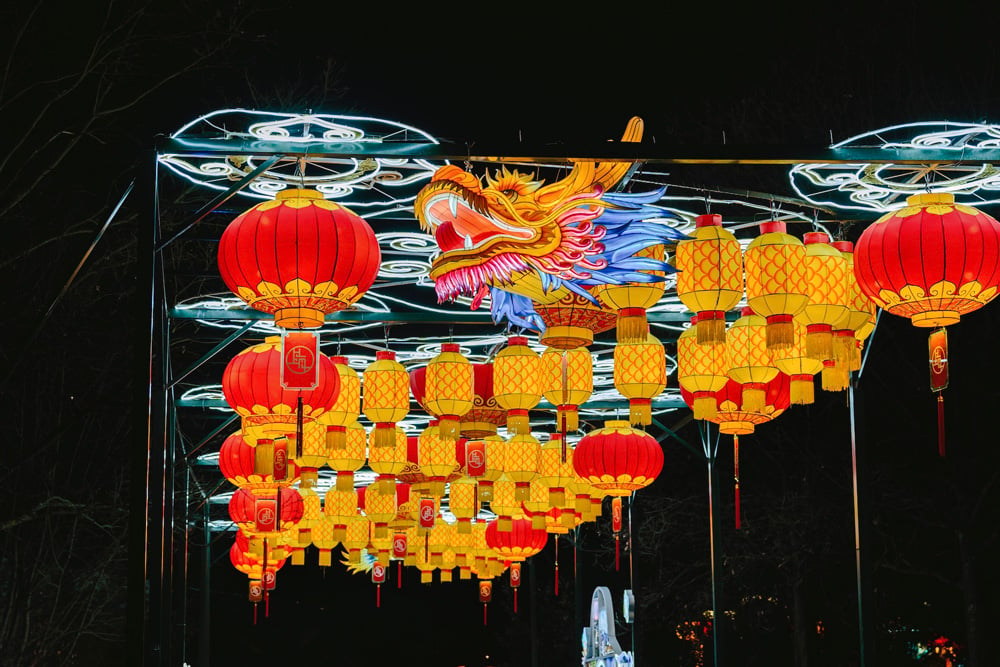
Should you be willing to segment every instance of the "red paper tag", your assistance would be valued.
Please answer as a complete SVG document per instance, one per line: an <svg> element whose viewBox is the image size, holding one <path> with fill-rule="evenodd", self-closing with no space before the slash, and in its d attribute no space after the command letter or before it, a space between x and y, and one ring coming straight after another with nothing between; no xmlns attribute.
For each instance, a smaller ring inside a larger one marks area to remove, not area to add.
<svg viewBox="0 0 1000 667"><path fill-rule="evenodd" d="M260 602L263 598L263 583L258 580L251 580L249 583L249 602Z"/></svg>
<svg viewBox="0 0 1000 667"><path fill-rule="evenodd" d="M620 497L614 497L612 500L612 527L614 532L620 532L622 528L622 501Z"/></svg>
<svg viewBox="0 0 1000 667"><path fill-rule="evenodd" d="M402 559L406 557L408 549L408 537L406 533L395 533L392 544L393 552L393 558Z"/></svg>
<svg viewBox="0 0 1000 667"><path fill-rule="evenodd" d="M486 474L486 458L485 443L481 440L475 440L466 442L465 449L466 470L467 476L476 478L481 477Z"/></svg>
<svg viewBox="0 0 1000 667"><path fill-rule="evenodd" d="M386 578L386 573L385 568L380 562L375 562L372 567L372 582L378 584L384 583Z"/></svg>
<svg viewBox="0 0 1000 667"><path fill-rule="evenodd" d="M491 601L492 597L492 581L488 580L483 580L479 582L479 601L482 603L487 603Z"/></svg>
<svg viewBox="0 0 1000 667"><path fill-rule="evenodd" d="M280 382L283 388L311 390L318 386L318 365L317 361L318 337L315 333L294 331L288 331L282 337L282 362Z"/></svg>
<svg viewBox="0 0 1000 667"><path fill-rule="evenodd" d="M433 528L435 517L435 513L434 500L431 498L423 498L420 500L419 511L419 526L422 528Z"/></svg>
<svg viewBox="0 0 1000 667"><path fill-rule="evenodd" d="M516 588L520 586L521 582L521 565L518 561L510 564L510 585L512 588Z"/></svg>
<svg viewBox="0 0 1000 667"><path fill-rule="evenodd" d="M940 328L930 333L928 341L929 349L930 381L932 391L940 392L948 386L948 345L946 329Z"/></svg>
<svg viewBox="0 0 1000 667"><path fill-rule="evenodd" d="M276 530L277 518L277 502L275 498L255 498L255 530L260 533L267 532L273 532Z"/></svg>
<svg viewBox="0 0 1000 667"><path fill-rule="evenodd" d="M273 466L273 479L276 481L286 481L288 472L288 439L284 437L279 437L274 440L273 447L274 451Z"/></svg>
<svg viewBox="0 0 1000 667"><path fill-rule="evenodd" d="M267 569L264 574L263 582L265 590L270 591L276 589L276 572L273 570Z"/></svg>

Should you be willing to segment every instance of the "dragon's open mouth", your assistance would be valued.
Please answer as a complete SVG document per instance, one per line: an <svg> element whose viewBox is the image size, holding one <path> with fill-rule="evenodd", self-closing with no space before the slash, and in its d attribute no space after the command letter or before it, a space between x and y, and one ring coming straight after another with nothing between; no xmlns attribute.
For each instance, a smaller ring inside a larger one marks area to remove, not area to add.
<svg viewBox="0 0 1000 667"><path fill-rule="evenodd" d="M502 241L529 242L537 235L533 230L508 225L486 214L482 196L472 193L452 184L454 188L441 189L426 196L422 211L424 224L433 231L443 256L453 254L459 256L481 255L488 245Z"/></svg>
<svg viewBox="0 0 1000 667"><path fill-rule="evenodd" d="M436 293L440 302L449 301L460 295L465 295L474 297L473 308L476 308L491 286L511 285L514 281L514 276L530 269L520 256L512 253L502 253L475 265L459 267L437 275L434 280Z"/></svg>

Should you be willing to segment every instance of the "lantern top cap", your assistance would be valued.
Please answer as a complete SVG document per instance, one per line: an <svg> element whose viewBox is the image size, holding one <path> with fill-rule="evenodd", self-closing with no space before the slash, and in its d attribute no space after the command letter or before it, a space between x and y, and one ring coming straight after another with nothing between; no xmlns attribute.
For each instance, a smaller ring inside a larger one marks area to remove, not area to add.
<svg viewBox="0 0 1000 667"><path fill-rule="evenodd" d="M526 336L520 335L511 335L508 340L508 345L513 346L517 345L520 346L525 346L528 344L528 340Z"/></svg>
<svg viewBox="0 0 1000 667"><path fill-rule="evenodd" d="M808 245L812 244L823 243L830 244L831 240L829 235L825 232L819 231L814 231L812 232L808 232L804 234L803 239L804 244Z"/></svg>
<svg viewBox="0 0 1000 667"><path fill-rule="evenodd" d="M290 188L277 193L275 198L276 200L301 199L323 199L323 197L318 191L310 189L304 189Z"/></svg>
<svg viewBox="0 0 1000 667"><path fill-rule="evenodd" d="M719 214L704 214L696 217L695 220L696 228L712 226L722 226L722 216Z"/></svg>
<svg viewBox="0 0 1000 667"><path fill-rule="evenodd" d="M342 365L349 366L349 364L346 356L335 355L337 356L331 356L330 359L331 362L336 365Z"/></svg>
<svg viewBox="0 0 1000 667"><path fill-rule="evenodd" d="M621 420L615 419L617 420L607 420L604 424L604 428L622 428L631 430L631 426L628 420Z"/></svg>
<svg viewBox="0 0 1000 667"><path fill-rule="evenodd" d="M376 352L376 360L395 360L395 352L391 350L381 350Z"/></svg>
<svg viewBox="0 0 1000 667"><path fill-rule="evenodd" d="M761 234L772 233L785 233L787 228L785 221L768 221L760 223L759 227Z"/></svg>
<svg viewBox="0 0 1000 667"><path fill-rule="evenodd" d="M273 439L269 438L258 438L256 442L257 442L257 446L262 444L266 445L271 444L273 443Z"/></svg>
<svg viewBox="0 0 1000 667"><path fill-rule="evenodd" d="M907 197L907 205L914 206L934 204L954 204L954 195L951 193L937 192L939 193L918 193Z"/></svg>
<svg viewBox="0 0 1000 667"><path fill-rule="evenodd" d="M457 343L441 343L441 352L460 352L460 345Z"/></svg>
<svg viewBox="0 0 1000 667"><path fill-rule="evenodd" d="M748 306L742 307L740 312L741 316L750 316L755 315L752 307Z"/></svg>
<svg viewBox="0 0 1000 667"><path fill-rule="evenodd" d="M280 345L282 337L280 336L267 336L265 339L265 344L276 345Z"/></svg>
<svg viewBox="0 0 1000 667"><path fill-rule="evenodd" d="M849 241L834 241L832 244L834 248L842 252L849 253L853 253L854 244Z"/></svg>

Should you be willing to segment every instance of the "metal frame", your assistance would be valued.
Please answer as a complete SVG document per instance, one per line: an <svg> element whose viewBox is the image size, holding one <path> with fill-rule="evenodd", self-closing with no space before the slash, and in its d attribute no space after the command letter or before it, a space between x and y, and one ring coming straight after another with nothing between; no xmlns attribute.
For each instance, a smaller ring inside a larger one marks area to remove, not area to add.
<svg viewBox="0 0 1000 667"><path fill-rule="evenodd" d="M138 227L139 302L135 316L145 352L137 362L135 377L143 391L136 392L137 433L145 433L144 440L132 445L128 635L128 663L134 665L179 665L186 660L187 580L196 569L189 566L191 529L199 519L208 545L208 496L191 472L190 457L227 427L224 422L187 451L177 429L176 410L183 404L175 394L178 383L228 345L240 338L261 314L248 310L236 312L178 312L167 301L163 251L280 158L384 157L552 165L567 165L579 160L630 161L640 164L732 165L785 165L803 163L923 164L928 163L1000 163L1000 148L963 150L749 146L730 145L703 147L610 143L587 145L515 145L399 143L289 143L266 141L168 138L160 141L148 156L137 188L148 207ZM271 156L251 174L211 200L182 231L165 240L161 237L158 158L161 154ZM171 323L190 318L222 318L245 322L243 328L232 333L193 366L178 374L172 364ZM210 552L206 546L201 557L202 595L201 599L202 629L198 665L207 667ZM330 316L331 320L415 322L427 317L413 311L386 315L354 312ZM473 313L454 317L454 324L488 322L488 316ZM715 447L705 450L711 491ZM653 316L670 322L685 318L668 315ZM860 564L861 539L859 534L857 547ZM434 324L450 323L435 317Z"/></svg>

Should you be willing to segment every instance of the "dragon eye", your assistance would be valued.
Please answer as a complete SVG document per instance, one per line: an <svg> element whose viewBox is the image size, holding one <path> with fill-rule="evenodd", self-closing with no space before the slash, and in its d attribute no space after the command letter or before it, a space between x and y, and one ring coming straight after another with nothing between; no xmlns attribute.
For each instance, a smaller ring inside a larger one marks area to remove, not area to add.
<svg viewBox="0 0 1000 667"><path fill-rule="evenodd" d="M504 196L512 201L516 201L519 194L517 190L513 189L505 189L501 191Z"/></svg>

